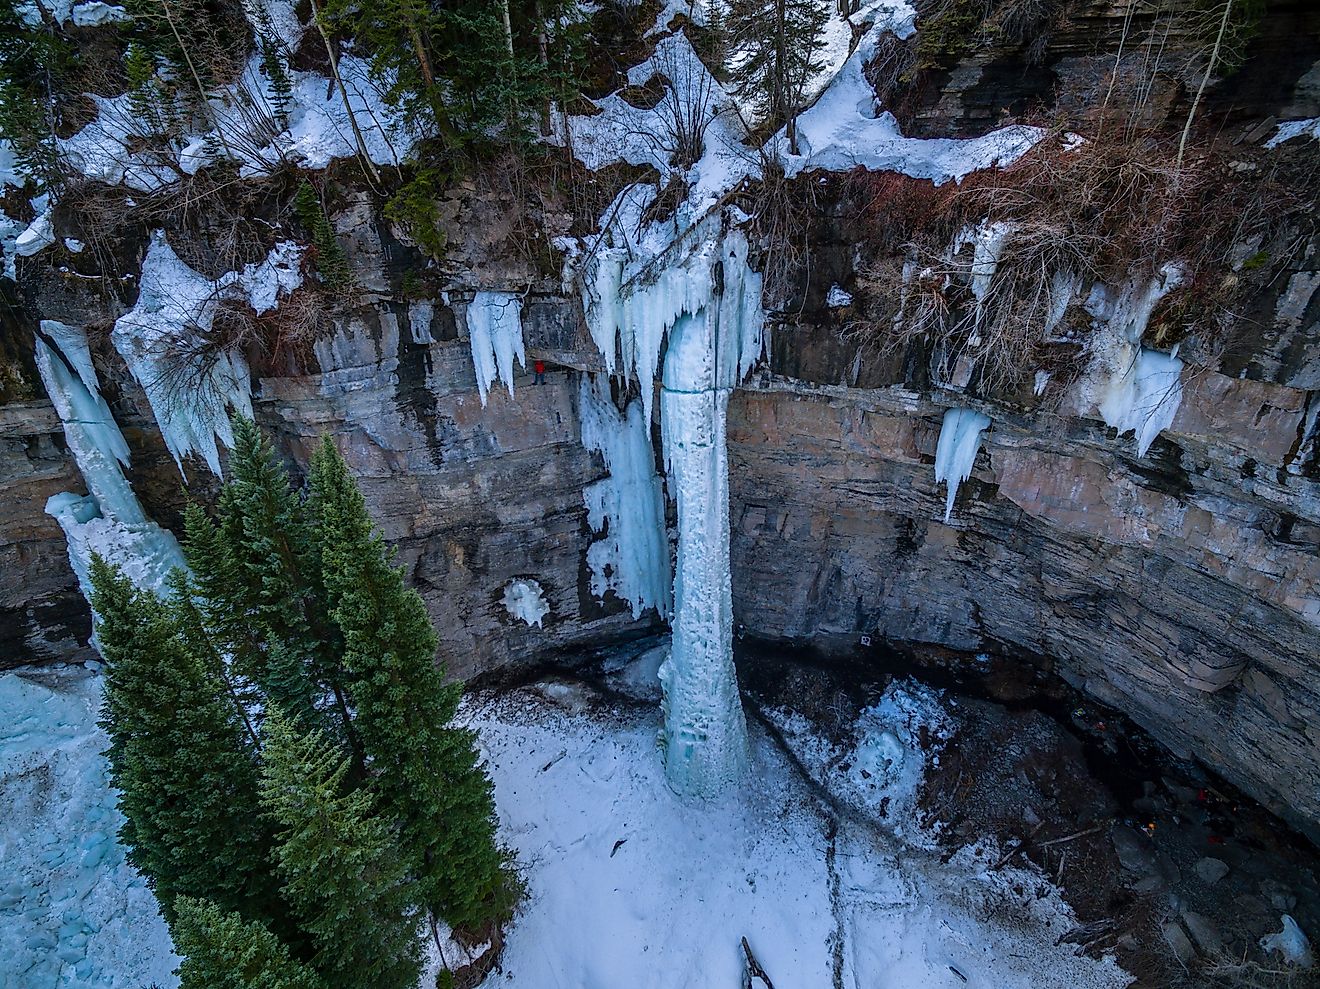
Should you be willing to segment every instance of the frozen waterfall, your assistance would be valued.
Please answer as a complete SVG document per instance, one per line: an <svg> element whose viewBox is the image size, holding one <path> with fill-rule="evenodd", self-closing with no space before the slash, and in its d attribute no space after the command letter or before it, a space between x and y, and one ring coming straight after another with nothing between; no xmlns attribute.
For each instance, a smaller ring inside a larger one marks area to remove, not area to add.
<svg viewBox="0 0 1320 989"><path fill-rule="evenodd" d="M147 517L122 470L129 460L129 449L100 391L83 329L48 320L42 322L36 342L36 363L47 391L61 419L68 444L90 493L85 496L67 492L51 496L45 510L60 523L66 535L70 561L85 597L90 600L89 569L93 552L120 566L137 585L163 591L170 570L185 565L176 538Z"/></svg>
<svg viewBox="0 0 1320 989"><path fill-rule="evenodd" d="M760 276L748 265L746 237L722 215L710 215L689 228L681 244L674 240L649 257L630 261L622 248L606 248L593 257L584 273L584 301L589 327L609 370L636 377L642 395L640 422L627 428L646 436L662 342L668 337L661 387L661 428L669 491L677 504L678 536L670 655L659 671L664 693L664 745L667 779L677 793L701 797L714 796L744 776L748 758L746 730L732 658L732 614L726 414L729 395L765 350ZM651 538L655 523L645 514L628 512L619 521L635 530L622 538L629 543ZM595 434L584 416L584 439ZM591 406L584 385L584 409Z"/></svg>

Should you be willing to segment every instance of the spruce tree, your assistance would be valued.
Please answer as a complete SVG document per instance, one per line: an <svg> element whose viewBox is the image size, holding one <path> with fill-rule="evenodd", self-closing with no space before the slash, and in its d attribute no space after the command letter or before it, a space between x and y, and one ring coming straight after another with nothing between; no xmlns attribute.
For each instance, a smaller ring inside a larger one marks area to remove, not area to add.
<svg viewBox="0 0 1320 989"><path fill-rule="evenodd" d="M733 47L741 54L733 71L739 94L751 100L758 111L773 124L785 123L790 153L798 154L796 119L803 107L811 78L823 69L821 43L830 12L826 0L730 0L726 21Z"/></svg>
<svg viewBox="0 0 1320 989"><path fill-rule="evenodd" d="M283 893L315 949L313 964L331 986L413 989L420 971L416 889L407 878L391 827L373 812L371 795L365 789L345 790L350 762L319 730L299 733L288 719L273 713L262 728L265 740L261 787L262 807L279 827L275 862L285 883Z"/></svg>
<svg viewBox="0 0 1320 989"><path fill-rule="evenodd" d="M457 684L446 684L435 660L437 641L422 599L405 582L370 519L361 494L333 443L326 437L311 460L309 506L315 520L327 603L343 637L345 666L356 709L355 723L372 771L372 786L380 795L382 808L398 820L404 850L420 881L427 906L453 926L473 929L506 916L516 895L516 884L495 841L496 824L491 783L479 761L473 733L451 725L461 691Z"/></svg>
<svg viewBox="0 0 1320 989"><path fill-rule="evenodd" d="M303 181L295 195L293 205L295 213L308 234L316 253L315 262L317 271L323 284L332 289L346 288L352 279L346 255L323 208L320 199L309 182Z"/></svg>
<svg viewBox="0 0 1320 989"><path fill-rule="evenodd" d="M110 772L126 822L120 833L132 863L149 879L167 919L173 919L175 897L180 894L202 896L249 918L273 919L283 914L268 863L272 839L265 822L251 810L257 806L257 765L252 743L216 675L188 649L168 607L150 592L137 591L121 572L94 555L90 572L93 586L92 605L98 616L98 644L106 665L102 726L110 738Z"/></svg>
<svg viewBox="0 0 1320 989"><path fill-rule="evenodd" d="M175 950L185 958L176 972L180 980L179 989L328 989L313 969L293 958L286 946L260 922L244 920L238 913L224 911L213 902L180 895L175 901L175 918L170 928Z"/></svg>

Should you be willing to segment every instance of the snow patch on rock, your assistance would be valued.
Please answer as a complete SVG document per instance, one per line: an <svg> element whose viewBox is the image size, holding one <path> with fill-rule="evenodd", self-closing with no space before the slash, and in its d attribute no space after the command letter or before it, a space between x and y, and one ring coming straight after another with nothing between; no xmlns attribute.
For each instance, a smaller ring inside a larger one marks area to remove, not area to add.
<svg viewBox="0 0 1320 989"><path fill-rule="evenodd" d="M550 613L550 607L545 599L542 586L536 580L521 578L509 582L504 589L502 601L506 610L511 617L521 621L530 626L542 627L544 618Z"/></svg>

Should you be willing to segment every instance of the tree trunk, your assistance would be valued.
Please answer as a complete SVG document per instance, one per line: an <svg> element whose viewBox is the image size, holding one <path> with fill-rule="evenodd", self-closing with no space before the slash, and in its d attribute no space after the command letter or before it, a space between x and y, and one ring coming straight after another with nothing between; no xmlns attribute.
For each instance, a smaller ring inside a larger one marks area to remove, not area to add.
<svg viewBox="0 0 1320 989"><path fill-rule="evenodd" d="M321 19L320 8L317 0L311 0L312 18L323 41L327 54L332 74L342 99L358 149L358 153L369 179L374 185L379 186L380 176L375 164L372 162L350 101L349 95L339 70L337 56L332 42Z"/></svg>
<svg viewBox="0 0 1320 989"><path fill-rule="evenodd" d="M499 3L502 19L505 42L507 53L511 61L514 57L514 49L509 4L508 0L499 0Z"/></svg>
<svg viewBox="0 0 1320 989"><path fill-rule="evenodd" d="M1216 40L1209 57L1205 72L1200 83L1180 139L1175 166L1175 177L1179 176L1182 166L1185 149L1194 120L1209 79L1217 62L1233 6L1233 0L1225 0Z"/></svg>
<svg viewBox="0 0 1320 989"><path fill-rule="evenodd" d="M545 76L546 94L542 104L541 133L543 137L550 135L552 131L551 120L551 105L549 81L549 75L548 42L545 21L541 1L537 0L534 9L538 27L538 33L539 63Z"/></svg>
<svg viewBox="0 0 1320 989"><path fill-rule="evenodd" d="M188 47L184 42L174 21L168 0L161 0L161 7L173 35L180 48L198 91L203 106L215 129L221 145L230 159L237 160L224 135L223 130L209 103L208 95L194 64Z"/></svg>

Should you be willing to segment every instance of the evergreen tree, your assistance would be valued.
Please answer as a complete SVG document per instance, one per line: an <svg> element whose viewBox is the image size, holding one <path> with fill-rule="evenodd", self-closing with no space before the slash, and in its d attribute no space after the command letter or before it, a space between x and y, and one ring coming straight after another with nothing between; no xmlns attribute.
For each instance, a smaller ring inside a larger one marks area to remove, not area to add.
<svg viewBox="0 0 1320 989"><path fill-rule="evenodd" d="M293 958L285 945L263 925L255 921L246 921L237 913L225 911L212 902L180 895L175 901L175 918L170 928L176 951L185 958L176 972L180 980L179 989L326 989L326 985L311 968Z"/></svg>
<svg viewBox="0 0 1320 989"><path fill-rule="evenodd" d="M277 118L282 126L287 128L289 123L288 111L292 103L293 85L286 68L284 56L278 43L270 33L263 33L260 40L260 47L263 69L270 83L273 104ZM264 19L269 19L268 13Z"/></svg>
<svg viewBox="0 0 1320 989"><path fill-rule="evenodd" d="M479 763L473 733L450 725L460 696L458 684L446 684L435 662L437 640L421 597L406 586L379 534L374 531L361 494L334 445L326 437L311 464L309 506L316 523L323 578L331 614L343 634L345 666L356 707L355 723L372 771L372 786L380 795L382 808L398 820L404 849L420 882L427 906L453 926L473 928L506 915L518 891L495 839L496 826L491 782Z"/></svg>
<svg viewBox="0 0 1320 989"><path fill-rule="evenodd" d="M785 123L790 153L798 154L796 119L803 107L811 78L822 70L821 41L830 14L826 0L730 0L726 21L733 46L741 55L733 71L739 94L752 101L757 110L773 124Z"/></svg>
<svg viewBox="0 0 1320 989"><path fill-rule="evenodd" d="M304 179L295 195L293 206L296 215L308 234L315 250L315 264L322 283L333 289L344 288L351 282L351 274L347 259L314 188Z"/></svg>
<svg viewBox="0 0 1320 989"><path fill-rule="evenodd" d="M264 724L265 752L261 782L262 807L279 825L279 842L274 859L285 882L284 894L315 949L313 964L331 986L413 989L420 971L416 890L405 877L404 865L387 822L373 813L372 798L365 789L345 790L350 760L318 730L298 734L290 721L275 713Z"/></svg>
<svg viewBox="0 0 1320 989"><path fill-rule="evenodd" d="M272 919L283 914L268 863L272 839L265 822L251 811L257 804L257 766L251 741L216 675L188 649L168 607L149 592L137 591L122 573L94 555L91 570L100 651L107 664L102 726L110 737L110 772L126 822L120 833L131 861L149 880L168 920L177 894L202 896L251 918Z"/></svg>
<svg viewBox="0 0 1320 989"><path fill-rule="evenodd" d="M0 0L0 134L7 140L20 171L42 191L57 185L61 178L56 131L62 107L61 88L77 64L76 50L62 33L55 19L47 16L34 26L18 0Z"/></svg>

